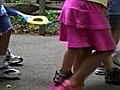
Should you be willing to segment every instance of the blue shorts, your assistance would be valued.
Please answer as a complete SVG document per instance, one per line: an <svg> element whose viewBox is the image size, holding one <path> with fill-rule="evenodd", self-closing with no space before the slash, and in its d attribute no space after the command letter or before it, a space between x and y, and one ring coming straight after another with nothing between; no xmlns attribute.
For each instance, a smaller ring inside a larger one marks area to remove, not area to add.
<svg viewBox="0 0 120 90"><path fill-rule="evenodd" d="M12 28L12 25L9 18L7 14L6 14L2 16L0 16L0 35L1 35L6 32Z"/></svg>

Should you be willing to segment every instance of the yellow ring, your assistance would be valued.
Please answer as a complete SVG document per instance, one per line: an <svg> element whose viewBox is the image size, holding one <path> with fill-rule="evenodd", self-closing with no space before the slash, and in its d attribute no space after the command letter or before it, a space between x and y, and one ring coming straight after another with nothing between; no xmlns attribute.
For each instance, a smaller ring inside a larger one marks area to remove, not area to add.
<svg viewBox="0 0 120 90"><path fill-rule="evenodd" d="M44 25L49 23L49 21L47 17L43 16L31 16L31 17L28 21L28 23L33 24L40 25Z"/></svg>

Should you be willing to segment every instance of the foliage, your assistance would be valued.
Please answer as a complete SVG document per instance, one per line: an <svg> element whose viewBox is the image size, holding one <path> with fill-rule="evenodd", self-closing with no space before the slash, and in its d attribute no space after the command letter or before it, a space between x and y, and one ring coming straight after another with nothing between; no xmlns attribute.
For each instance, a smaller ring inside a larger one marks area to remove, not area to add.
<svg viewBox="0 0 120 90"><path fill-rule="evenodd" d="M5 0L6 3L18 3L23 2L23 0Z"/></svg>
<svg viewBox="0 0 120 90"><path fill-rule="evenodd" d="M39 26L37 25L25 24L21 18L13 17L15 16L10 16L10 18L14 28L14 33L23 33L38 34L39 32ZM45 15L48 19L50 22L58 20L57 19L58 15L58 11L52 10L46 10L46 15ZM45 33L48 34L52 34L52 35L56 34L57 29L58 25L57 23L53 23L49 26L46 26ZM12 3L22 3L27 0L5 0L5 2Z"/></svg>
<svg viewBox="0 0 120 90"><path fill-rule="evenodd" d="M39 32L39 26L37 25L25 24L21 18L13 17L15 16L10 16L10 18L14 28L14 33L25 33L34 34L38 34ZM46 26L45 32L46 34L55 35L57 30L58 25L56 24L58 23L53 23L49 26ZM57 13L54 12L54 10L46 10L46 16L48 19L48 20L52 22L52 21L56 21L57 19L57 15L58 17Z"/></svg>
<svg viewBox="0 0 120 90"><path fill-rule="evenodd" d="M56 10L46 10L46 15L50 22L53 22L57 20L58 15L59 14L54 11ZM52 23L48 28L47 26L46 32L50 32L54 34L56 33L58 25L57 23Z"/></svg>

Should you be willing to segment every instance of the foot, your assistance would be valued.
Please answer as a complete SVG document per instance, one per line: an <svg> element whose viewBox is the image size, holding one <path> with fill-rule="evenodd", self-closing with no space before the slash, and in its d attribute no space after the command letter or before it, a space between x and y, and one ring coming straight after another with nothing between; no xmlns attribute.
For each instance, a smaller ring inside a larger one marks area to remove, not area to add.
<svg viewBox="0 0 120 90"><path fill-rule="evenodd" d="M6 53L6 59L5 60L10 64L8 65L18 64L22 62L23 62L23 58L20 56L19 56L12 54L10 50L8 49Z"/></svg>
<svg viewBox="0 0 120 90"><path fill-rule="evenodd" d="M105 77L105 81L107 84L120 85L120 69L118 68L113 68L115 69L111 72L106 74Z"/></svg>
<svg viewBox="0 0 120 90"><path fill-rule="evenodd" d="M0 78L12 79L19 78L21 73L20 72L19 70L15 69L10 66L9 67L8 61L7 63L6 61L2 63L0 69Z"/></svg>
<svg viewBox="0 0 120 90"><path fill-rule="evenodd" d="M59 85L56 89L57 90L73 90L71 86L71 84L69 80L65 80L62 84L63 85Z"/></svg>
<svg viewBox="0 0 120 90"><path fill-rule="evenodd" d="M62 74L61 72L57 70L55 73L55 77L53 78L53 82L54 82L56 86L61 85L64 81L65 80L70 78L70 77L74 74L70 71L65 74Z"/></svg>
<svg viewBox="0 0 120 90"><path fill-rule="evenodd" d="M65 80L62 84L55 88L57 89L54 90L84 90L79 86L81 85L77 86L79 87L75 86L72 85L70 80Z"/></svg>
<svg viewBox="0 0 120 90"><path fill-rule="evenodd" d="M104 75L105 73L104 65L100 64L102 65L100 65L96 68L95 73L97 75Z"/></svg>

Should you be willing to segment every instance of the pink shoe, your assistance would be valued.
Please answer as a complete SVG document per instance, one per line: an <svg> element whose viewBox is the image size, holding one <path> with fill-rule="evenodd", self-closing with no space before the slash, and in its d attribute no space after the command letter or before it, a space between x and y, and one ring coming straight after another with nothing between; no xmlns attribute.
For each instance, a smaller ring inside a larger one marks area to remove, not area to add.
<svg viewBox="0 0 120 90"><path fill-rule="evenodd" d="M55 86L54 82L53 82L49 84L48 90L56 90L57 86Z"/></svg>
<svg viewBox="0 0 120 90"><path fill-rule="evenodd" d="M59 85L58 88L57 86L55 90L73 90L73 88L71 86L70 80L66 80L61 84L63 85Z"/></svg>

